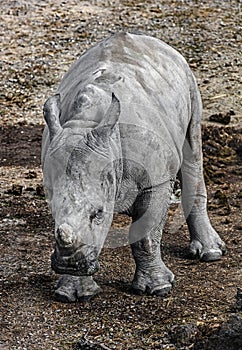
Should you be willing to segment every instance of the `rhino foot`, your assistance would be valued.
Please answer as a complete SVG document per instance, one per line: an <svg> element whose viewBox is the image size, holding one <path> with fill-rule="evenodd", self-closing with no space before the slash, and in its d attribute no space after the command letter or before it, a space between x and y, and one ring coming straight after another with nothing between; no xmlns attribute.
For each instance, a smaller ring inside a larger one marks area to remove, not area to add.
<svg viewBox="0 0 242 350"><path fill-rule="evenodd" d="M82 276L80 277L67 275L63 275L58 281L54 296L56 300L61 302L68 303L79 301L83 301L88 300L94 296L100 291L100 287L97 284L93 279L92 276Z"/></svg>
<svg viewBox="0 0 242 350"><path fill-rule="evenodd" d="M160 271L154 270L147 271L138 269L136 271L134 279L132 283L132 287L135 293L140 295L146 293L149 295L155 295L163 297L167 295L171 290L174 284L174 276L172 272L164 266Z"/></svg>
<svg viewBox="0 0 242 350"><path fill-rule="evenodd" d="M225 244L220 238L216 231L213 228L209 230L209 232L205 235L200 235L193 239L191 241L189 249L190 254L191 258L198 258L202 261L206 262L219 260L222 256L226 254L226 248Z"/></svg>

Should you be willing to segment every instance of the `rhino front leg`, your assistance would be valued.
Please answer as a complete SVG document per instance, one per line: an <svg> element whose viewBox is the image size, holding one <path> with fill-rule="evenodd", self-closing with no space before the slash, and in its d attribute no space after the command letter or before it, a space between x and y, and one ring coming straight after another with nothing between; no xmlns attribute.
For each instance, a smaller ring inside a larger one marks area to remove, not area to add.
<svg viewBox="0 0 242 350"><path fill-rule="evenodd" d="M132 251L136 264L136 269L134 278L132 284L133 289L139 294L148 293L146 294L164 296L169 293L172 288L174 281L174 276L172 272L168 269L164 263L161 258L160 251L160 240L158 239L154 241L150 238L145 238L131 245Z"/></svg>
<svg viewBox="0 0 242 350"><path fill-rule="evenodd" d="M141 215L143 210L138 205L138 216L134 218L130 230L131 248L136 265L136 269L132 285L133 289L139 294L148 293L146 294L164 296L172 289L174 281L174 274L169 270L161 259L160 244L162 233L162 229L164 225L169 205L171 192L171 187L169 183L160 193L164 196L152 196L156 198L143 215ZM144 204L146 201L144 197Z"/></svg>
<svg viewBox="0 0 242 350"><path fill-rule="evenodd" d="M55 300L62 302L74 302L78 301L87 300L96 295L100 291L100 287L97 285L92 276L77 276L63 275L59 280L55 292Z"/></svg>

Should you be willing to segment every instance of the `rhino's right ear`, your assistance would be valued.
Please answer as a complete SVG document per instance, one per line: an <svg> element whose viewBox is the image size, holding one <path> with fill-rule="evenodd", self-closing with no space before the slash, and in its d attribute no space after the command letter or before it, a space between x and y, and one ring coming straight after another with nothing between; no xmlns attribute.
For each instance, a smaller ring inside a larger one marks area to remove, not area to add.
<svg viewBox="0 0 242 350"><path fill-rule="evenodd" d="M55 95L48 98L44 105L43 110L44 117L49 129L50 136L50 140L52 140L54 136L58 134L62 129L60 122L60 116L61 112L60 105L61 107L60 100L60 94Z"/></svg>

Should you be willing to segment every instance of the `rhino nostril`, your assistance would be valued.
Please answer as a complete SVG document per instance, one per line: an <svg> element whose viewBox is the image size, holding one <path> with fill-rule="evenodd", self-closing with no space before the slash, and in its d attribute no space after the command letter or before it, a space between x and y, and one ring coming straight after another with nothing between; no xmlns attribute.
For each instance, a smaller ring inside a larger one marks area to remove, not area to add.
<svg viewBox="0 0 242 350"><path fill-rule="evenodd" d="M67 247L73 244L73 231L71 227L67 224L62 224L56 231L56 239L59 245L63 247Z"/></svg>

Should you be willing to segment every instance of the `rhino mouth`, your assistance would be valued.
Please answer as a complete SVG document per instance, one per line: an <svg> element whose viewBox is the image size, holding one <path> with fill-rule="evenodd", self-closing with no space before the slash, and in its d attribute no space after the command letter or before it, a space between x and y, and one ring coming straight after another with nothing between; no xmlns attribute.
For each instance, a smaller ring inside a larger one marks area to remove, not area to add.
<svg viewBox="0 0 242 350"><path fill-rule="evenodd" d="M84 256L82 252L78 251L67 257L59 254L57 247L54 252L51 256L51 266L54 271L59 274L67 274L75 276L87 276L92 275L99 270L99 265L97 257L97 253L94 251L90 252L89 254Z"/></svg>

